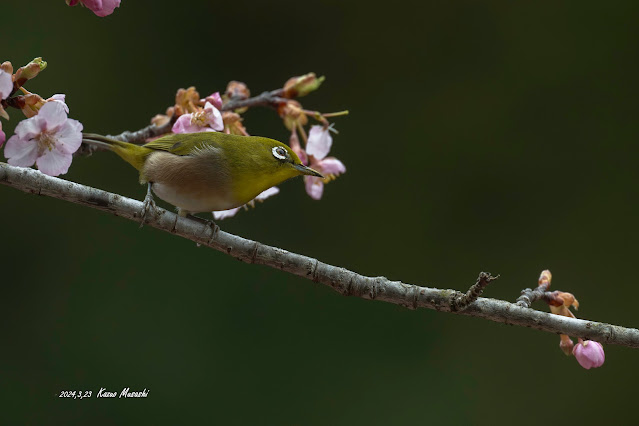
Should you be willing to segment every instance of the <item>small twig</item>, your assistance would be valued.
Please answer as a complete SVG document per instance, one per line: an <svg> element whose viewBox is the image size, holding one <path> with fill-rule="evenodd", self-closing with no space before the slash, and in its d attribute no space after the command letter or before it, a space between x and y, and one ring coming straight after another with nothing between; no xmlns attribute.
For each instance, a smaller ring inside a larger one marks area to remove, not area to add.
<svg viewBox="0 0 639 426"><path fill-rule="evenodd" d="M521 291L521 295L516 301L516 305L526 308L530 308L533 302L541 299L548 300L552 297L552 293L547 291L550 285L550 281L541 283L537 288L533 289L527 288ZM548 293L548 295L545 294Z"/></svg>
<svg viewBox="0 0 639 426"><path fill-rule="evenodd" d="M481 272L478 277L476 283L470 287L468 291L464 294L458 293L451 298L451 310L454 311L463 310L476 300L482 293L484 288L491 282L499 278L499 275L494 277L489 273Z"/></svg>
<svg viewBox="0 0 639 426"><path fill-rule="evenodd" d="M150 138L157 137L170 132L172 127L175 122L176 118L171 117L168 122L160 126L152 124L134 132L126 131L116 135L108 135L105 137L126 142L139 144L144 143ZM84 155L88 156L97 151L105 151L106 149L97 145L83 143L74 155Z"/></svg>
<svg viewBox="0 0 639 426"><path fill-rule="evenodd" d="M284 91L283 89L278 89L264 92L257 96L245 99L240 99L236 100L232 99L222 105L222 111L231 111L242 108L260 106L276 107L282 103L286 103L289 99L281 97Z"/></svg>
<svg viewBox="0 0 639 426"><path fill-rule="evenodd" d="M177 117L172 116L167 123L159 126L152 124L134 132L126 131L116 135L108 135L105 137L131 143L144 143L147 139L160 136L170 132L177 119Z"/></svg>

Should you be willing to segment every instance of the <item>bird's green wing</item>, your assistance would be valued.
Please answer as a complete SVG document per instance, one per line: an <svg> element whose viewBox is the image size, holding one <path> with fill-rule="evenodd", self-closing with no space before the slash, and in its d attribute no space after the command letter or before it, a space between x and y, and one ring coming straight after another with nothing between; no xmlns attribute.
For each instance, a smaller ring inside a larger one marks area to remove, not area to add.
<svg viewBox="0 0 639 426"><path fill-rule="evenodd" d="M244 138L243 137L216 132L201 132L197 133L171 134L147 143L143 146L150 149L165 151L177 155L184 156L193 153L196 148L202 148L208 146L220 147L220 145L229 142L234 142L232 139Z"/></svg>

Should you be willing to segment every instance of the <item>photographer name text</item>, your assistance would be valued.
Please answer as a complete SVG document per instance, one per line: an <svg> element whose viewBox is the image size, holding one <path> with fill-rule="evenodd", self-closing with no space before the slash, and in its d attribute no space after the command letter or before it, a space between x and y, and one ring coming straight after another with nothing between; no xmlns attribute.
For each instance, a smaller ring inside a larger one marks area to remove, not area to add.
<svg viewBox="0 0 639 426"><path fill-rule="evenodd" d="M131 390L128 386L119 391L112 391L102 387L95 395L96 398L146 398L150 391L145 388L142 390ZM87 390L74 390L72 391L60 391L57 397L62 398L80 399L91 398L93 395L93 391Z"/></svg>

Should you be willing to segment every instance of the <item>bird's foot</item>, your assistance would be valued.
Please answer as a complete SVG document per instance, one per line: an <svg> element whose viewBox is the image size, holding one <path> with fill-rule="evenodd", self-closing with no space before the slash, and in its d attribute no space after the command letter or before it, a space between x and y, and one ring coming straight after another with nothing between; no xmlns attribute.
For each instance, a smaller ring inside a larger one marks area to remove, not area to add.
<svg viewBox="0 0 639 426"><path fill-rule="evenodd" d="M156 209L156 205L154 201L153 196L151 189L152 184L148 183L147 193L143 202L143 208L141 218L140 228L142 228L144 224L147 217L154 213Z"/></svg>

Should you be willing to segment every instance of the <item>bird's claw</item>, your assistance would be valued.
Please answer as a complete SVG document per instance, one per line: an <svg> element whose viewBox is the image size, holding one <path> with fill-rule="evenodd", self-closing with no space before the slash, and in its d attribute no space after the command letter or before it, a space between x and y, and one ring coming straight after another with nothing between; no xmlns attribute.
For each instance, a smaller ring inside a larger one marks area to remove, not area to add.
<svg viewBox="0 0 639 426"><path fill-rule="evenodd" d="M155 212L156 206L151 190L151 185L149 182L147 193L143 202L143 206L141 218L140 228L142 228L148 215L149 216Z"/></svg>

